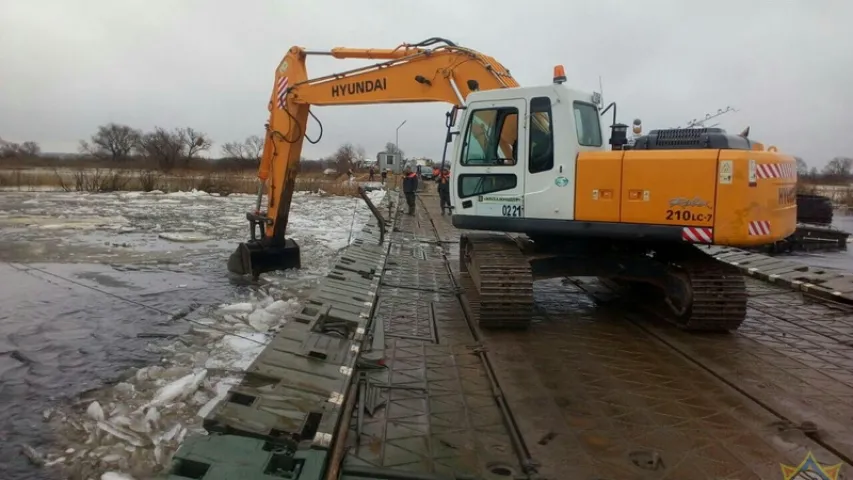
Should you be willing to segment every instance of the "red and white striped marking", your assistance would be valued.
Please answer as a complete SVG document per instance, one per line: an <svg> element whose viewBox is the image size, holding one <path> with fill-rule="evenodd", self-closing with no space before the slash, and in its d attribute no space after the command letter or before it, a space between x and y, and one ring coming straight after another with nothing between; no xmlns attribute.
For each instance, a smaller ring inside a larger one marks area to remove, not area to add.
<svg viewBox="0 0 853 480"><path fill-rule="evenodd" d="M750 221L748 225L748 236L763 236L770 235L771 231L770 226L770 222L766 221Z"/></svg>
<svg viewBox="0 0 853 480"><path fill-rule="evenodd" d="M283 109L285 105L285 96L288 84L288 77L282 76L277 83L277 88L278 104L279 108Z"/></svg>
<svg viewBox="0 0 853 480"><path fill-rule="evenodd" d="M682 227L682 240L694 243L705 243L709 244L713 242L713 228L699 227Z"/></svg>
<svg viewBox="0 0 853 480"><path fill-rule="evenodd" d="M795 164L789 163L771 163L767 164L760 164L756 165L756 177L760 179L773 178L796 178L797 173Z"/></svg>

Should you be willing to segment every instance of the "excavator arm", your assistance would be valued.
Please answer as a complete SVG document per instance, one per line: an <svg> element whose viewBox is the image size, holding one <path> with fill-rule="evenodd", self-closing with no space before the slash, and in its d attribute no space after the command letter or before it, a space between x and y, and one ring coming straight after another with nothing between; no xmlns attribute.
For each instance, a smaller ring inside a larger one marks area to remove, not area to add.
<svg viewBox="0 0 853 480"><path fill-rule="evenodd" d="M251 240L241 245L228 261L228 270L240 274L252 273L256 277L262 272L300 267L298 246L285 235L303 143L312 106L429 102L446 102L461 107L472 91L519 87L508 70L493 58L442 39L434 38L415 44L405 44L393 49L365 49L337 48L327 51L310 51L300 47L292 47L283 58L275 73L275 80L268 106L270 114L258 176L260 183L255 211L247 214L251 228ZM340 59L376 59L385 61L371 65L309 80L305 59L312 55L329 56ZM267 199L266 212L260 211L264 192ZM500 147L506 153L511 151L511 143ZM313 143L320 141L309 139Z"/></svg>

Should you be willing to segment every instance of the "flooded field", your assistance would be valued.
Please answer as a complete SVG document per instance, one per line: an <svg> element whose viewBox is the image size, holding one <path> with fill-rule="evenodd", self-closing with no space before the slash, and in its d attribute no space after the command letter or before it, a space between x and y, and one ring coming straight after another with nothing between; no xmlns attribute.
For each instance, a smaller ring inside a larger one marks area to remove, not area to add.
<svg viewBox="0 0 853 480"><path fill-rule="evenodd" d="M109 469L153 471L156 463L168 457L171 447L200 422L197 412L216 399L262 347L268 333L298 307L300 297L327 271L330 261L368 219L369 213L361 199L298 194L294 198L289 230L303 250L303 271L269 276L259 286L229 275L224 267L228 255L248 234L245 212L253 208L253 195L212 196L202 192L87 194L48 192L0 192L0 396L0 479L62 478L42 464L64 464L73 478L96 478ZM141 441L159 448L136 448ZM385 192L379 191L370 194L377 201Z"/></svg>

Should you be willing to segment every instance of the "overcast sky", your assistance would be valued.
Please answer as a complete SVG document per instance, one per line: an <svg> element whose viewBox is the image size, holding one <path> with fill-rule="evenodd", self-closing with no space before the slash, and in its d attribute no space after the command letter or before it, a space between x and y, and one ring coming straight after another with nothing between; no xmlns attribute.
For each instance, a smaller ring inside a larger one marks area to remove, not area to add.
<svg viewBox="0 0 853 480"><path fill-rule="evenodd" d="M0 137L8 141L38 140L44 151L75 151L79 140L90 135L99 124L113 121L141 128L190 126L208 133L215 141L213 154L218 155L222 143L262 133L276 67L290 45L322 50L337 46L385 48L438 35L498 58L522 85L549 83L554 64L564 63L569 85L586 90L597 90L599 76L603 77L605 101L616 101L621 122L628 123L640 116L646 129L684 125L687 120L730 105L740 111L725 115L720 126L734 132L751 125L751 137L821 165L836 155L853 156L853 32L853 2L842 0L717 0L711 3L680 0L597 0L593 1L523 0L303 0L0 0ZM399 142L406 154L441 158L446 104L318 107L315 112L325 126L323 141L316 145L305 144L305 157L314 158L332 153L343 141L361 144L372 157L390 140L403 119ZM310 58L309 73L318 76L367 63L360 61ZM316 124L307 131L315 138Z"/></svg>

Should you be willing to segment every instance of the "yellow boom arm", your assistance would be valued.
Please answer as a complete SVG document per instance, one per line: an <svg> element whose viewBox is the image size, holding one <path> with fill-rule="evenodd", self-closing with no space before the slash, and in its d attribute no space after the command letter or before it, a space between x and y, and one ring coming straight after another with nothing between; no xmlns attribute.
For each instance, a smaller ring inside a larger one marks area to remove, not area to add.
<svg viewBox="0 0 853 480"><path fill-rule="evenodd" d="M270 117L258 177L266 185L267 201L265 236L274 241L284 239L300 156L311 106L427 102L445 102L460 106L472 91L515 87L519 86L508 70L493 58L439 39L431 39L416 45L402 45L394 49L369 49L335 48L329 51L317 52L293 46L283 58L275 73L275 80L269 103ZM313 79L308 78L305 59L310 55L323 55L338 58L381 59L385 62ZM447 44L431 48L422 48L440 42Z"/></svg>

